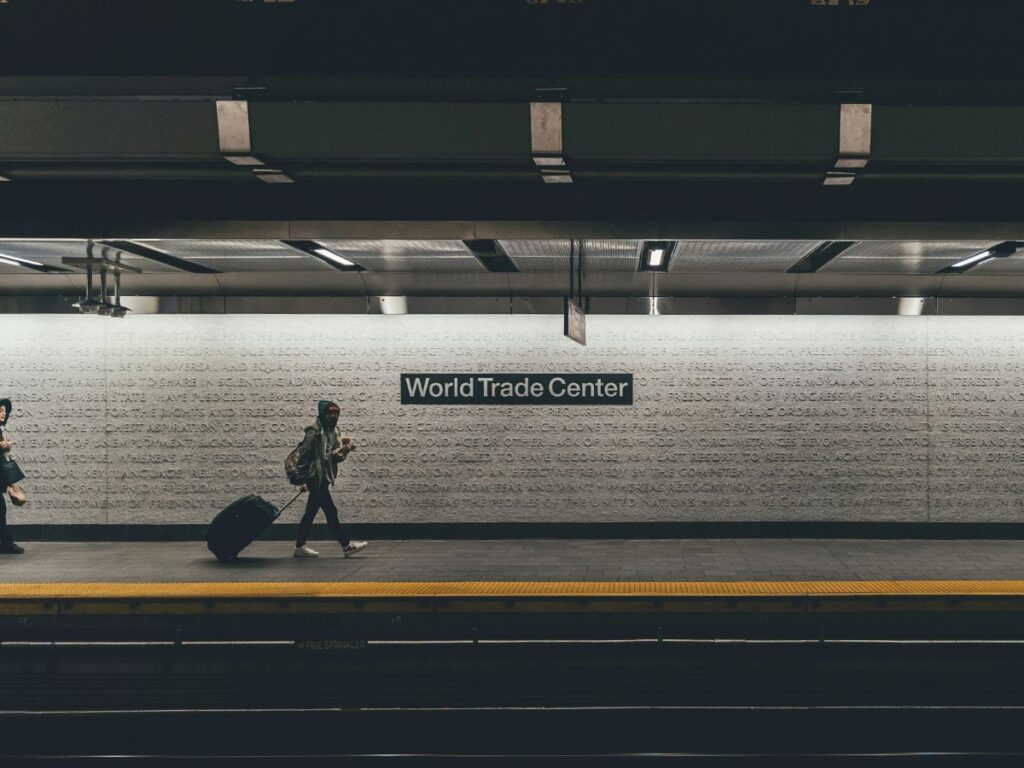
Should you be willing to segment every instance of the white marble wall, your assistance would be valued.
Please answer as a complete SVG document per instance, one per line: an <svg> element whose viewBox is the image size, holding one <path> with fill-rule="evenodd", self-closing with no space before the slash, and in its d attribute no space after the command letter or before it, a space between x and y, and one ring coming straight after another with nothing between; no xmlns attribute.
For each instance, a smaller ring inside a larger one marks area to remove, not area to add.
<svg viewBox="0 0 1024 768"><path fill-rule="evenodd" d="M1024 517L1024 318L862 317L591 317L586 349L563 338L558 316L136 316L123 321L81 316L6 315L0 394L16 401L9 432L26 473L32 504L10 514L14 522L129 523L200 523L240 494L254 490L280 503L290 493L281 464L324 396L342 404L342 425L363 447L343 468L339 499L348 519L363 522L483 521L759 521L763 520L1014 521ZM399 405L400 372L633 372L636 403L631 407L423 407Z"/></svg>

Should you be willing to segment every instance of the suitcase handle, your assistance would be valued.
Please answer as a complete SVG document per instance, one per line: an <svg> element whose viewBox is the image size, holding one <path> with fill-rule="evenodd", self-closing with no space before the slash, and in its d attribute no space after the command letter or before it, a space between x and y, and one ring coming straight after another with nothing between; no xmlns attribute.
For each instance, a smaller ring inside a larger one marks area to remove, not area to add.
<svg viewBox="0 0 1024 768"><path fill-rule="evenodd" d="M301 489L287 504L279 510L279 514L282 513L296 501L303 492Z"/></svg>

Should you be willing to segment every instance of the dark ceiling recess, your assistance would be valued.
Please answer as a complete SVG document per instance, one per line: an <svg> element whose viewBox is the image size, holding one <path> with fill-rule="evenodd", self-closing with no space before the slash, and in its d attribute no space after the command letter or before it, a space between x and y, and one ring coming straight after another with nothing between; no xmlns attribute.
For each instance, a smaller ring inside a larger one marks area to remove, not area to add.
<svg viewBox="0 0 1024 768"><path fill-rule="evenodd" d="M827 241L818 246L787 270L788 273L812 273L816 272L851 247L856 244L856 241Z"/></svg>
<svg viewBox="0 0 1024 768"><path fill-rule="evenodd" d="M339 254L316 241L310 240L281 240L283 244L307 254L319 260L340 271L347 271L352 272L367 271L366 268L353 261L346 256Z"/></svg>
<svg viewBox="0 0 1024 768"><path fill-rule="evenodd" d="M186 272L210 274L220 274L218 270L177 257L135 242L127 241L102 241L100 245L105 245L128 254L160 263Z"/></svg>
<svg viewBox="0 0 1024 768"><path fill-rule="evenodd" d="M943 269L939 270L936 274L958 274L966 272L998 258L1004 258L1014 255L1020 247L1020 243L1013 241L1004 241L983 250L966 258L962 259Z"/></svg>
<svg viewBox="0 0 1024 768"><path fill-rule="evenodd" d="M489 272L520 272L514 263L505 253L497 240L479 239L477 240L466 240L462 241L467 248Z"/></svg>

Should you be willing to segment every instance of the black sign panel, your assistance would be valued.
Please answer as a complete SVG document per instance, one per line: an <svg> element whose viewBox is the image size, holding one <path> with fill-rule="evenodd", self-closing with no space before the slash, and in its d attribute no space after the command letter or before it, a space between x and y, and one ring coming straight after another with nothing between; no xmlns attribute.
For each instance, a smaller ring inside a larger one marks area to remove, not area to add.
<svg viewBox="0 0 1024 768"><path fill-rule="evenodd" d="M407 405L609 405L621 406L633 404L633 374L561 374L501 373L487 374L465 373L402 373L401 378L401 403Z"/></svg>

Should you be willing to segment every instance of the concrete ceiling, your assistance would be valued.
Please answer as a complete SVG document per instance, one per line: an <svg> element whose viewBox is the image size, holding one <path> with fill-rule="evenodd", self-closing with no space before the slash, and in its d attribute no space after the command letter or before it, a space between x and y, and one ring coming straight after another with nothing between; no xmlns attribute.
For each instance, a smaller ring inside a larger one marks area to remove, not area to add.
<svg viewBox="0 0 1024 768"><path fill-rule="evenodd" d="M85 238L134 241L194 264L202 275L124 252L119 258L142 273L125 275L126 287L154 294L556 296L565 293L567 238L585 239L587 289L595 295L775 296L780 295L1024 295L1024 261L1003 258L963 275L935 275L948 262L990 243L1024 239L1024 87L1013 46L989 45L980 56L948 54L998 28L1013 29L1005 4L987 0L921 12L918 3L771 3L760 0L621 0L531 4L522 0L304 0L300 3L112 0L100 4L0 3L0 252L57 267L83 253ZM839 155L841 103L872 103L871 156L850 187L822 186ZM562 102L562 151L574 183L545 185L532 152L530 104L540 99ZM272 184L222 155L216 102L246 102L252 154L293 182ZM81 291L80 271L44 275L0 263L0 295ZM642 240L679 240L667 274L637 272ZM345 274L282 243L297 239L318 240L365 269ZM475 239L494 239L519 271L491 274L462 244ZM813 249L834 241L857 242L813 275L786 271ZM647 45L651 30L663 30L668 44Z"/></svg>
<svg viewBox="0 0 1024 768"><path fill-rule="evenodd" d="M238 2L234 0L106 0L95 3L11 0L0 5L0 71L20 76L81 74L194 75L257 73L261 75L455 77L533 76L543 82L548 78L703 76L708 78L833 77L857 84L865 78L1007 77L1018 65L1017 47L997 40L1020 25L1017 4L999 0L937 3L918 0L837 0L778 2L762 0L412 0L318 0Z"/></svg>

